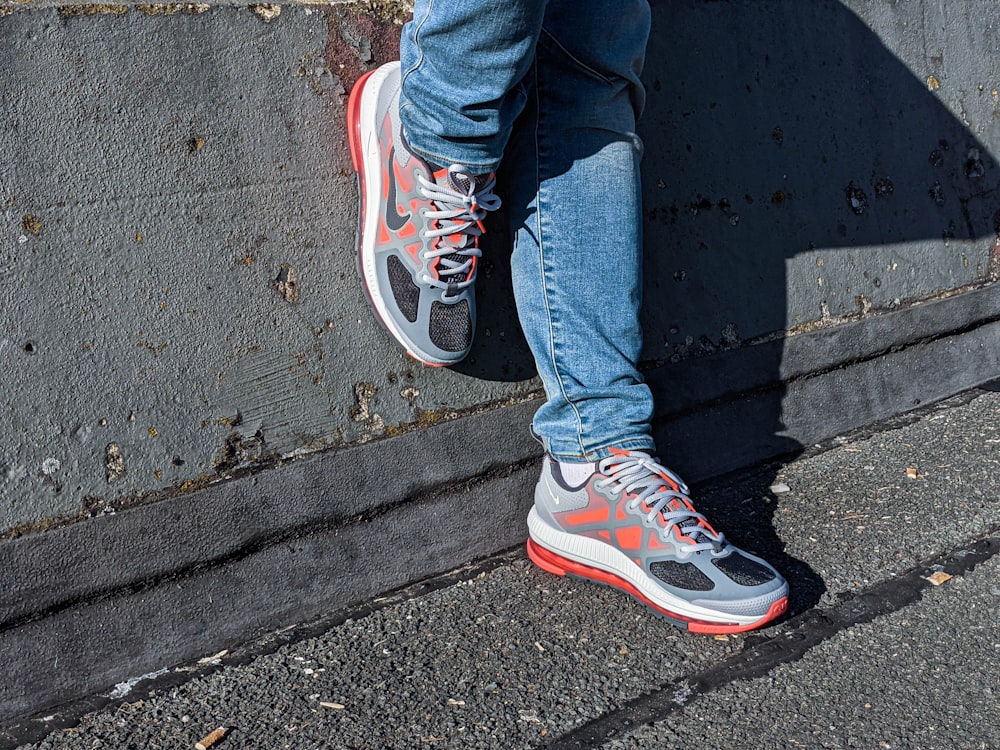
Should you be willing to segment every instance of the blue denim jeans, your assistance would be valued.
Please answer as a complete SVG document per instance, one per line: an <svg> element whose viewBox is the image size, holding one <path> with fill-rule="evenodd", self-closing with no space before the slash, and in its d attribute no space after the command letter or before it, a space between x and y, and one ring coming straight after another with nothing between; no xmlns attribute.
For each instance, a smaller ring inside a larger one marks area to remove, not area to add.
<svg viewBox="0 0 1000 750"><path fill-rule="evenodd" d="M404 27L401 49L403 84L400 114L411 149L436 165L462 164L477 172L500 168L510 194L501 195L514 224L513 283L520 320L548 398L534 418L534 428L550 454L563 461L593 461L608 456L610 447L654 452L651 430L652 396L636 367L642 344L638 315L641 302L642 249L639 165L642 145L634 127L645 98L639 78L649 31L650 12L647 0L417 0L413 20Z"/></svg>

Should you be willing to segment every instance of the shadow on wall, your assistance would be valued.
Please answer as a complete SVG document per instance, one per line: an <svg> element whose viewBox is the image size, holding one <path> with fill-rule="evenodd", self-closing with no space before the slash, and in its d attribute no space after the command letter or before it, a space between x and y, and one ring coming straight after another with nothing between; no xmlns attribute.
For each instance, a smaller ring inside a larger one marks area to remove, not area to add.
<svg viewBox="0 0 1000 750"><path fill-rule="evenodd" d="M988 151L932 92L941 82L933 75L922 81L889 50L871 29L840 2L784 2L663 3L654 8L654 32L644 77L649 94L643 121L647 270L644 322L647 361L662 362L741 345L746 341L817 319L890 307L909 296L961 286L986 276L985 257L974 258L966 241L995 237L1000 230L1000 172ZM698 442L697 449L740 452L740 443L774 443L772 456L793 453L801 446L783 436L778 348L772 361L755 361L775 388L754 404L736 402L713 430L683 437ZM661 414L686 407L671 400L669 366L655 378ZM928 67L943 78L942 61L930 60Z"/></svg>

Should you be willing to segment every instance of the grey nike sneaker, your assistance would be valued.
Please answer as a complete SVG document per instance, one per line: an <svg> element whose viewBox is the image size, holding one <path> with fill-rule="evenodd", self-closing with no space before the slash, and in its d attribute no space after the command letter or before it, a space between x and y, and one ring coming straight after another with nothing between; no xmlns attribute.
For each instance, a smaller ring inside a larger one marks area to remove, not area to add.
<svg viewBox="0 0 1000 750"><path fill-rule="evenodd" d="M533 562L548 572L591 580L624 590L657 614L695 633L724 634L752 630L782 615L787 609L788 584L768 563L733 546L693 508L686 485L674 474L642 452L614 451L614 455L593 465L589 478L572 486L564 479L559 463L546 457L528 520L529 534L528 553Z"/></svg>
<svg viewBox="0 0 1000 750"><path fill-rule="evenodd" d="M495 174L475 175L459 164L443 168L428 163L408 150L400 125L398 107L401 82L399 62L391 62L363 76L352 89L348 107L348 129L353 165L358 175L361 200L358 261L364 287L379 320L412 357L430 366L448 366L463 360L471 347L475 325L474 283L480 251L478 244L486 214L500 207L500 200L493 192Z"/></svg>

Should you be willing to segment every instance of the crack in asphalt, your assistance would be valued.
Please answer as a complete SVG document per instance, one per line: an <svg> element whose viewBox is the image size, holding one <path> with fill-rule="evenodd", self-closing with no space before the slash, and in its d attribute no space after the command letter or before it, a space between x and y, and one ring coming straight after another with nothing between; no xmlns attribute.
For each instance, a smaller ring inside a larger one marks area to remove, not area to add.
<svg viewBox="0 0 1000 750"><path fill-rule="evenodd" d="M954 577L965 575L1000 552L999 526L977 541L931 559L917 567L863 591L840 594L836 604L827 608L809 610L785 623L785 631L772 637L757 636L749 638L741 652L697 673L676 678L544 745L551 750L566 750L595 747L641 726L659 721L695 702L698 698L738 681L755 679L766 675L777 666L797 661L813 648L848 628L867 623L900 610L919 601L927 589L935 585L929 578L937 571Z"/></svg>

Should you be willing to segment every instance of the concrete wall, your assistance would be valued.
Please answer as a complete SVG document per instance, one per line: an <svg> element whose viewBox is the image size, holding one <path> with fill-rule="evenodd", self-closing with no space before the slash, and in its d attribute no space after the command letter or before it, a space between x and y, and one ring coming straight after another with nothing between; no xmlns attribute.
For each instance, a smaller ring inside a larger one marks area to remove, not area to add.
<svg viewBox="0 0 1000 750"><path fill-rule="evenodd" d="M658 3L657 26L646 75L651 97L646 117L645 185L652 273L646 318L649 358L682 355L705 336L715 346L788 328L798 332L845 315L891 309L928 295L983 281L991 272L990 251L1000 230L997 155L1000 144L1000 31L989 3L799 2L731 3Z"/></svg>
<svg viewBox="0 0 1000 750"><path fill-rule="evenodd" d="M329 34L340 35L333 10L290 7L269 24L245 8L215 7L203 12L156 15L134 8L122 14L77 15L52 8L0 17L0 67L5 94L0 105L0 214L2 218L0 348L3 389L0 422L8 426L0 440L0 530L90 508L99 512L117 499L203 483L225 471L276 457L351 444L390 433L397 422L434 421L457 409L523 396L534 384L496 382L477 373L434 372L414 366L374 325L355 274L356 192L344 135L345 90L337 58L328 59ZM504 360L505 327L481 336L496 361ZM523 381L532 374L522 366L505 380ZM505 323L514 339L516 321Z"/></svg>

